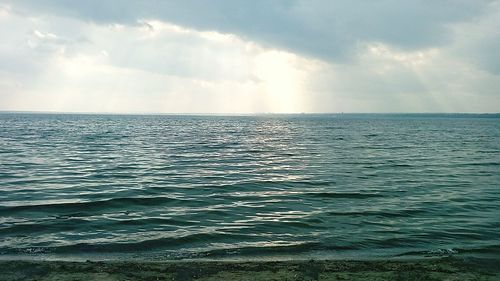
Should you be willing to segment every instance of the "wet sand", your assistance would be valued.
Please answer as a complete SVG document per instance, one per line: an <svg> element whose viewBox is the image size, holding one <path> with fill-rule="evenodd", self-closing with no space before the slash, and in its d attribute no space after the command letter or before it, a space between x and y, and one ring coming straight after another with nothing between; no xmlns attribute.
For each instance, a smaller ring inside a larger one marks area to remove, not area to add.
<svg viewBox="0 0 500 281"><path fill-rule="evenodd" d="M442 258L436 259L405 261L288 261L264 261L260 262L252 261L247 262L235 261L186 261L164 262L121 262L116 261L96 262L92 261L82 262L54 261L0 261L0 280L140 280L371 280L471 280L500 280L500 261L472 258Z"/></svg>

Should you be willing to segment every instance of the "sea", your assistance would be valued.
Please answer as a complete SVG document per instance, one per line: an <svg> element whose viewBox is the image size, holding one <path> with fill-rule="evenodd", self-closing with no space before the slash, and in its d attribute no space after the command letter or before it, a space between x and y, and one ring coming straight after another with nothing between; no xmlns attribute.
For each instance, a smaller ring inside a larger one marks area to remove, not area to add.
<svg viewBox="0 0 500 281"><path fill-rule="evenodd" d="M500 256L500 114L323 114L219 116L215 115L123 115L0 113L0 259L133 259L156 260L205 259L379 259L448 256Z"/></svg>

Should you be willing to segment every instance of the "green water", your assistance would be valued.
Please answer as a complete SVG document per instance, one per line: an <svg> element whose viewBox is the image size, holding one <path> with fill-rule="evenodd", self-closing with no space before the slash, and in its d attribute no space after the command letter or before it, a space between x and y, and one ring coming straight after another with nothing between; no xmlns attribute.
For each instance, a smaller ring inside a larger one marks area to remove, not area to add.
<svg viewBox="0 0 500 281"><path fill-rule="evenodd" d="M46 114L5 114L0 114L0 257L43 256L115 255L167 259L209 257L286 256L291 258L310 257L380 257L476 254L498 256L500 251L500 119L498 115L297 115L233 116L134 116Z"/></svg>

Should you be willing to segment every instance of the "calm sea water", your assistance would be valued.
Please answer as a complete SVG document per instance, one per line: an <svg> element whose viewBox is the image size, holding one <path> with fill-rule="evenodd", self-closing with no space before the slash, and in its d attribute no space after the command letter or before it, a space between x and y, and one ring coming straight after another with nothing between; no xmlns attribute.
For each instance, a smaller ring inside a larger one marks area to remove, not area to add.
<svg viewBox="0 0 500 281"><path fill-rule="evenodd" d="M288 257L293 258L327 257L332 258L353 257L357 258L461 254L500 255L500 116L446 115L321 115L220 117L216 116L134 116L86 115L0 114L0 256L77 256L81 255L122 256L169 259L188 258Z"/></svg>

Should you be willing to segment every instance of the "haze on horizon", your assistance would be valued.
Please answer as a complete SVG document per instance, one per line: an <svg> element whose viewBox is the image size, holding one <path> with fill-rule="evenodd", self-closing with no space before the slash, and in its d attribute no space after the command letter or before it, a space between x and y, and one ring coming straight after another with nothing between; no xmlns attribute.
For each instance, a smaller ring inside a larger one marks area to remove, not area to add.
<svg viewBox="0 0 500 281"><path fill-rule="evenodd" d="M389 112L500 112L500 0L467 0L409 1L391 0L369 1L327 0L256 0L252 1L208 0L163 1L101 0L75 1L63 0L0 0L0 110L9 111L107 112L114 113L210 113Z"/></svg>

